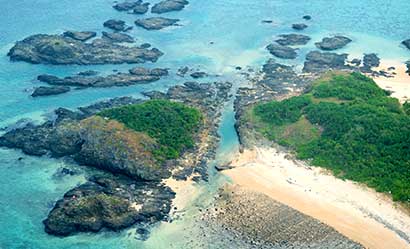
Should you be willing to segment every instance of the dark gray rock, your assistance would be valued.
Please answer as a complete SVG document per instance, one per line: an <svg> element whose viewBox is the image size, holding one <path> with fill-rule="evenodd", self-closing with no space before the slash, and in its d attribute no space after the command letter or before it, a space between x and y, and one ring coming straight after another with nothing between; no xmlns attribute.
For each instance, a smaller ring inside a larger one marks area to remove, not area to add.
<svg viewBox="0 0 410 249"><path fill-rule="evenodd" d="M191 76L191 77L195 79L207 77L208 76L207 73L203 72L195 72L189 75Z"/></svg>
<svg viewBox="0 0 410 249"><path fill-rule="evenodd" d="M169 188L158 182L136 182L132 179L105 174L107 175L93 177L87 182L67 192L62 199L58 201L50 212L47 218L43 222L47 233L60 236L67 236L75 234L79 232L96 232L104 228L115 231L128 227L136 223L152 223L165 220L171 208L171 200L175 197L175 193Z"/></svg>
<svg viewBox="0 0 410 249"><path fill-rule="evenodd" d="M155 62L163 53L155 48L149 50L136 47L124 46L108 42L103 39L97 39L90 43L86 43L63 36L57 35L46 35L40 34L31 36L21 41L18 41L8 54L13 61L24 61L36 64L40 63L47 64L55 64L59 65L76 64L80 65L101 64L139 63L143 63L147 61Z"/></svg>
<svg viewBox="0 0 410 249"><path fill-rule="evenodd" d="M410 60L405 62L407 68L406 73L410 75Z"/></svg>
<svg viewBox="0 0 410 249"><path fill-rule="evenodd" d="M147 43L144 43L142 44L138 47L145 49L147 49L151 47L151 44Z"/></svg>
<svg viewBox="0 0 410 249"><path fill-rule="evenodd" d="M113 6L113 8L119 11L127 11L131 10L137 6L142 4L142 0L138 0L136 1L127 1L118 3Z"/></svg>
<svg viewBox="0 0 410 249"><path fill-rule="evenodd" d="M31 95L33 97L45 96L62 94L70 91L70 87L64 86L54 86L50 87L40 86L41 87L36 87Z"/></svg>
<svg viewBox="0 0 410 249"><path fill-rule="evenodd" d="M298 30L303 30L307 28L309 26L303 23L296 23L298 24L293 24L292 27L293 29Z"/></svg>
<svg viewBox="0 0 410 249"><path fill-rule="evenodd" d="M106 39L110 41L110 42L121 43L133 43L135 42L133 37L129 35L124 33L112 32L108 32L102 31L103 39Z"/></svg>
<svg viewBox="0 0 410 249"><path fill-rule="evenodd" d="M86 70L88 71L83 71L78 73L79 76L95 76L99 74L99 72L92 70Z"/></svg>
<svg viewBox="0 0 410 249"><path fill-rule="evenodd" d="M235 167L229 164L221 165L217 164L219 165L215 165L215 169L218 171L222 171L232 169Z"/></svg>
<svg viewBox="0 0 410 249"><path fill-rule="evenodd" d="M101 87L126 86L138 84L147 84L156 81L160 79L160 75L155 75L148 71L147 73L141 74L136 75L131 73L119 73L106 76L99 76L93 77L76 75L63 78L61 78L51 75L40 75L36 78L40 81L51 85L62 86L90 87Z"/></svg>
<svg viewBox="0 0 410 249"><path fill-rule="evenodd" d="M176 26L179 21L179 19L173 19L161 17L150 17L152 18L140 19L136 20L135 23L136 25L148 30L158 30L171 26Z"/></svg>
<svg viewBox="0 0 410 249"><path fill-rule="evenodd" d="M365 54L363 58L363 62L364 66L372 67L376 67L380 66L380 58L374 53L370 53L372 54Z"/></svg>
<svg viewBox="0 0 410 249"><path fill-rule="evenodd" d="M295 59L297 56L296 50L290 47L276 44L271 44L267 46L267 50L273 55L279 58L286 59Z"/></svg>
<svg viewBox="0 0 410 249"><path fill-rule="evenodd" d="M304 17L303 15L303 19L307 20L311 20L313 18L309 15L305 15Z"/></svg>
<svg viewBox="0 0 410 249"><path fill-rule="evenodd" d="M350 61L350 63L358 67L361 65L361 60L359 59L354 59Z"/></svg>
<svg viewBox="0 0 410 249"><path fill-rule="evenodd" d="M410 39L409 39L402 41L402 43L406 48L410 49Z"/></svg>
<svg viewBox="0 0 410 249"><path fill-rule="evenodd" d="M184 67L182 67L178 69L177 75L181 77L184 77L185 75L189 70L190 69L186 66Z"/></svg>
<svg viewBox="0 0 410 249"><path fill-rule="evenodd" d="M149 5L151 4L148 3L142 3L133 8L133 13L135 14L139 14L139 15L147 13L149 9Z"/></svg>
<svg viewBox="0 0 410 249"><path fill-rule="evenodd" d="M311 39L311 38L305 35L297 34L286 34L282 35L279 35L280 39L276 40L277 43L283 46L287 46L306 45Z"/></svg>
<svg viewBox="0 0 410 249"><path fill-rule="evenodd" d="M189 4L190 3L186 0L164 0L154 5L151 10L152 13L160 14L173 11L178 11L182 10L185 6Z"/></svg>
<svg viewBox="0 0 410 249"><path fill-rule="evenodd" d="M320 49L328 51L333 50L339 49L344 47L352 41L350 38L342 36L336 36L332 37L329 37L323 38L321 42L319 42L315 43L316 47L317 47Z"/></svg>
<svg viewBox="0 0 410 249"><path fill-rule="evenodd" d="M63 33L64 36L80 41L85 41L90 39L96 36L97 34L96 32L88 31L81 31L83 32L75 31L67 31Z"/></svg>
<svg viewBox="0 0 410 249"><path fill-rule="evenodd" d="M136 67L129 70L130 74L141 76L147 76L147 75L160 77L165 76L166 76L170 73L168 73L168 69L156 68L150 70L150 69L140 67Z"/></svg>
<svg viewBox="0 0 410 249"><path fill-rule="evenodd" d="M125 21L113 19L110 19L103 23L103 26L107 28L111 29L115 31L125 31L127 29L127 25L126 25Z"/></svg>
<svg viewBox="0 0 410 249"><path fill-rule="evenodd" d="M365 54L363 58L363 65L364 66L360 67L360 71L364 73L374 73L372 69L374 67L378 67L380 64L380 59L376 54L372 53L370 54Z"/></svg>
<svg viewBox="0 0 410 249"><path fill-rule="evenodd" d="M344 64L346 60L348 55L346 54L339 54L327 52L322 53L317 51L312 51L307 54L305 63L304 64L303 72L314 73L319 73L330 70L340 70L347 69L350 68Z"/></svg>

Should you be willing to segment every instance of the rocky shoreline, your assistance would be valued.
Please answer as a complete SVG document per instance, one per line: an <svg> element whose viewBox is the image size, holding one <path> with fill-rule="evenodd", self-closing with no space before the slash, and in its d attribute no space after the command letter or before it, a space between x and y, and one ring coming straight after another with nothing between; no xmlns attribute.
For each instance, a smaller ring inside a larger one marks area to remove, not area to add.
<svg viewBox="0 0 410 249"><path fill-rule="evenodd" d="M96 232L102 229L107 229L116 231L138 223L149 224L167 220L171 202L175 193L163 184L162 180L171 177L182 180L195 174L197 181L207 179L207 162L214 158L218 140L217 129L222 107L228 99L231 87L230 83L199 83L192 82L170 88L167 93L153 92L145 94L148 96L180 102L200 110L205 117L205 121L196 135L194 148L187 151L178 159L166 161L158 167L153 159L149 155L150 146L155 146L151 138L139 133L132 132L116 121L94 115L105 109L144 102L145 101L126 97L118 98L81 108L77 111L60 108L55 111L55 118L40 125L28 124L15 128L6 129L6 133L0 139L0 146L21 149L25 154L37 156L48 155L59 158L71 158L79 164L98 169L100 173L89 176L88 182L67 192L62 199L58 201L44 222L46 232L54 235L65 236L81 232Z"/></svg>

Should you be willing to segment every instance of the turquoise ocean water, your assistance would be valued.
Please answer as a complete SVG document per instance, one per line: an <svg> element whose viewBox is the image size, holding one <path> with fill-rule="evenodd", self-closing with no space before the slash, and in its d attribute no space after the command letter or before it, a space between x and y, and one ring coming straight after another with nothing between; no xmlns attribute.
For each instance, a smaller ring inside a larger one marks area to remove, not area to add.
<svg viewBox="0 0 410 249"><path fill-rule="evenodd" d="M184 26L160 31L146 31L135 27L131 33L139 43L148 42L166 53L157 63L146 66L167 67L174 73L178 67L185 65L221 75L220 80L231 80L237 87L244 80L233 70L237 66L258 68L270 55L263 49L276 35L293 32L290 27L292 23L303 22L301 16L309 14L314 18L307 22L310 27L303 32L314 39L299 51L300 55L292 64L300 66L306 53L314 48L313 43L325 36L335 34L347 35L355 41L340 51L358 55L375 51L382 58L403 61L410 58L410 53L400 46L400 41L410 37L409 28L410 1L406 0L252 0L190 0L191 4L183 11L165 14L163 16L180 19ZM113 69L126 70L133 65L75 66L60 66L32 65L23 62L11 63L6 54L15 41L37 33L60 33L66 30L84 30L103 31L102 23L111 18L124 19L130 24L138 17L115 11L111 7L113 1L101 0L56 1L52 0L0 0L0 128L23 118L28 118L41 121L45 115L57 107L73 108L111 97L128 95L139 96L141 91L154 90L164 90L171 86L185 81L174 74L153 84L118 88L80 90L57 96L34 99L29 96L29 90L40 84L34 80L37 75L47 73L63 76L90 69L101 71L108 75ZM152 237L147 242L135 241L133 228L119 233L105 232L98 234L83 234L66 238L55 238L44 233L41 221L45 218L53 203L69 189L85 180L83 175L58 178L55 173L59 167L76 167L67 162L45 157L39 158L26 156L17 151L0 148L0 249L78 248L83 249L124 248L182 248L183 240L190 241L185 235L189 226L189 217L171 224L160 225L152 231ZM228 104L224 113L220 130L222 137L217 160L222 160L237 148L237 139L233 129L234 119L232 105ZM201 187L204 193L196 203L203 203L223 180L211 171L211 184ZM273 20L273 24L261 24L264 19Z"/></svg>

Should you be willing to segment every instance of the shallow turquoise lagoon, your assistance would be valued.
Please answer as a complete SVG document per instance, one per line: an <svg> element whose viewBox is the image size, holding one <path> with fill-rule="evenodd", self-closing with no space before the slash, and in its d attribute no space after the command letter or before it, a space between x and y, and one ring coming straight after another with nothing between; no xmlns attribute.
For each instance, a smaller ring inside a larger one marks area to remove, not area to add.
<svg viewBox="0 0 410 249"><path fill-rule="evenodd" d="M205 1L193 0L185 10L163 15L172 18L179 18L184 26L160 31L146 31L135 27L131 33L139 43L148 42L166 53L156 64L147 64L148 67L169 67L172 72L170 76L152 84L117 88L80 90L57 96L34 99L29 97L30 89L40 84L34 80L37 75L46 73L64 76L90 69L98 70L107 75L114 69L126 71L133 65L75 66L61 66L31 65L23 62L11 63L6 55L15 41L37 33L60 33L66 30L86 30L103 31L102 23L111 18L124 19L131 25L137 16L118 12L111 8L113 1L101 0L56 1L52 0L0 0L0 128L23 118L41 120L56 107L73 108L111 97L129 95L140 97L143 90L166 90L169 86L189 80L174 76L177 69L182 66L202 69L216 75L223 75L217 79L232 81L236 87L245 81L235 71L236 66L259 68L269 55L264 48L276 35L293 32L290 27L292 23L303 22L302 16L311 15L314 19L306 22L310 26L304 33L314 38L308 45L300 49L300 56L292 63L297 66L301 64L306 53L315 48L313 43L328 35L344 33L355 41L340 51L358 56L363 53L376 52L382 58L403 61L410 58L410 53L400 46L400 41L410 37L408 30L410 23L410 1L404 0L308 0L211 0ZM182 248L187 231L181 228L190 227L189 216L172 224L160 225L152 231L152 236L147 242L135 241L133 228L119 233L104 232L97 235L85 234L64 238L51 237L43 232L42 221L53 204L64 192L85 180L83 175L59 178L54 175L61 166L71 167L70 163L44 157L40 158L28 157L15 150L0 149L0 249L77 248L81 249L126 248ZM222 138L217 160L224 161L237 147L237 138L233 129L234 119L231 102L224 113L220 130ZM210 167L211 173L211 184L201 187L204 192L194 204L203 203L223 181ZM273 24L262 24L261 20L272 20ZM183 241L176 244L175 237Z"/></svg>

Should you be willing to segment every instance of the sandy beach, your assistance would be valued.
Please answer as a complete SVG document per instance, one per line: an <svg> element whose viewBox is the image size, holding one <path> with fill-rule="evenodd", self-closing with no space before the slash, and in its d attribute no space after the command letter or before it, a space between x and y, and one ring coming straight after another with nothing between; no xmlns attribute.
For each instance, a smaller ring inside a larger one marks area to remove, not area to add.
<svg viewBox="0 0 410 249"><path fill-rule="evenodd" d="M410 98L410 76L406 72L407 69L405 64L402 62L391 60L381 60L380 66L377 68L375 68L376 71L383 70L387 72L391 72L387 69L394 66L395 70L392 70L397 74L390 78L386 77L373 77L376 83L382 88L393 92L391 96L399 99L401 103L403 103Z"/></svg>
<svg viewBox="0 0 410 249"><path fill-rule="evenodd" d="M234 184L268 195L273 199L321 221L330 226L347 237L361 244L367 248L376 249L384 249L389 248L400 249L410 248L410 217L387 197L359 184L338 179L320 168L310 167L304 163L290 158L286 153L274 148L255 148L251 150L246 150L232 163L235 168L223 172L232 178Z"/></svg>

